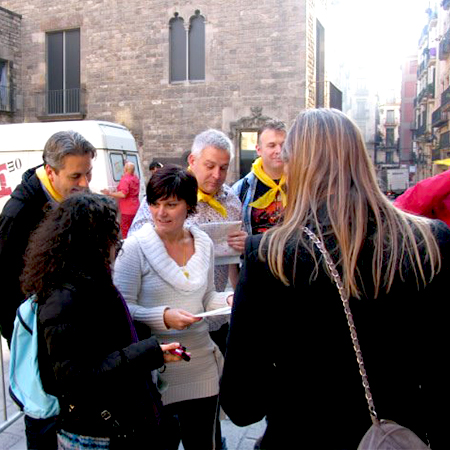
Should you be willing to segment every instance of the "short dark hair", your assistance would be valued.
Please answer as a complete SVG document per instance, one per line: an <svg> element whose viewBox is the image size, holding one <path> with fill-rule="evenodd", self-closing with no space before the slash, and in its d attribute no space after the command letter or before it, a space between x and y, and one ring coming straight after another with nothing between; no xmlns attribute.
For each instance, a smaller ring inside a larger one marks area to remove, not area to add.
<svg viewBox="0 0 450 450"><path fill-rule="evenodd" d="M74 131L61 131L54 134L49 138L44 147L43 156L44 163L47 164L57 172L64 168L64 158L69 155L80 156L89 155L94 159L96 155L96 148L80 134Z"/></svg>
<svg viewBox="0 0 450 450"><path fill-rule="evenodd" d="M152 161L149 166L149 171L151 171L155 169L158 169L163 168L163 164L161 162L157 161Z"/></svg>
<svg viewBox="0 0 450 450"><path fill-rule="evenodd" d="M272 130L285 133L287 132L286 127L284 123L278 120L277 120L272 119L267 121L261 126L260 127L257 132L257 136L258 144L260 141L260 137L262 133L266 130Z"/></svg>
<svg viewBox="0 0 450 450"><path fill-rule="evenodd" d="M157 201L161 199L165 200L172 196L178 199L186 202L188 209L188 215L195 214L197 203L197 194L198 186L196 178L187 170L179 166L173 164L169 164L155 172L148 182L146 192L148 205L156 204Z"/></svg>

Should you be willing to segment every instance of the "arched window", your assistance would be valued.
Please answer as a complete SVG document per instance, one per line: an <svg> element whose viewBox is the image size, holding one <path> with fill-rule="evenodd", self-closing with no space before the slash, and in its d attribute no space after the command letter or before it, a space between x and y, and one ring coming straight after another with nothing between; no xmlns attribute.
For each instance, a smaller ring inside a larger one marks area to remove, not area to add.
<svg viewBox="0 0 450 450"><path fill-rule="evenodd" d="M201 13L197 10L190 20L189 35L189 80L205 80L205 24L204 17L199 14Z"/></svg>
<svg viewBox="0 0 450 450"><path fill-rule="evenodd" d="M170 56L170 82L175 82L188 80L191 81L200 81L205 79L205 20L198 9L190 19L188 29L186 29L183 18L179 17L178 13L175 13L173 18L169 22Z"/></svg>
<svg viewBox="0 0 450 450"><path fill-rule="evenodd" d="M170 81L173 82L186 80L186 69L187 65L186 50L186 33L184 25L184 20L175 13L175 17L171 19L169 23L170 33Z"/></svg>

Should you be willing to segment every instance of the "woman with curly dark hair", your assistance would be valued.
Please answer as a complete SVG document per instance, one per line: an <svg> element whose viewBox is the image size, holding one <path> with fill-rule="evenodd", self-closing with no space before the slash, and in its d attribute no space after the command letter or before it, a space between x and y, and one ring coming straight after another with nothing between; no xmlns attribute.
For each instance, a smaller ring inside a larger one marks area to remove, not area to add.
<svg viewBox="0 0 450 450"><path fill-rule="evenodd" d="M106 197L89 193L72 195L49 213L33 236L27 250L25 267L22 277L22 289L27 296L36 294L38 307L38 359L42 382L46 392L58 397L61 409L57 439L59 449L116 448L135 448L162 449L159 428L160 397L152 381L151 371L179 358L167 353L180 345L176 343L160 346L154 337L138 341L126 304L112 282L112 264L121 245L116 203Z"/></svg>

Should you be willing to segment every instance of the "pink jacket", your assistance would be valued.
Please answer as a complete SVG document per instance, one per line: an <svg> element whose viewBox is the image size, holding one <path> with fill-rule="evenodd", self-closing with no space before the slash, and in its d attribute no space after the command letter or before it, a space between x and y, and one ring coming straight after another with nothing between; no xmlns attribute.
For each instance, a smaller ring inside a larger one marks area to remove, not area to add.
<svg viewBox="0 0 450 450"><path fill-rule="evenodd" d="M450 226L450 169L440 174L423 180L413 186L395 200L394 205L407 212L435 219L440 219Z"/></svg>
<svg viewBox="0 0 450 450"><path fill-rule="evenodd" d="M122 177L119 183L117 190L123 192L126 197L122 199L119 199L119 208L121 213L127 215L135 215L139 207L139 178L133 174L125 173Z"/></svg>

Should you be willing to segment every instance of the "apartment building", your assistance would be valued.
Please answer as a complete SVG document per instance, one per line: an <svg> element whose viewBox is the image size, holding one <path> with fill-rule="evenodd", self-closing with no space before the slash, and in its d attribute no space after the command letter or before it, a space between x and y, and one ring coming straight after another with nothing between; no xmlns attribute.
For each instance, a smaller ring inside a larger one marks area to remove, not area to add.
<svg viewBox="0 0 450 450"><path fill-rule="evenodd" d="M21 85L20 71L21 63L21 16L0 6L0 123L9 123L16 119L20 120L21 95L17 90Z"/></svg>
<svg viewBox="0 0 450 450"><path fill-rule="evenodd" d="M428 10L428 20L423 30L419 41L417 77L417 95L414 102L415 110L414 143L414 160L417 168L415 182L448 169L450 165L450 128L449 124L450 98L450 0L443 0L430 6Z"/></svg>
<svg viewBox="0 0 450 450"><path fill-rule="evenodd" d="M438 56L436 64L436 91L435 108L432 113L431 124L433 131L433 146L431 158L433 163L433 172L438 173L447 169L450 164L450 128L449 124L450 96L450 1L445 0L440 3L440 7L437 10L437 20L436 45Z"/></svg>
<svg viewBox="0 0 450 450"><path fill-rule="evenodd" d="M415 120L416 124L414 132L414 139L416 143L415 154L415 160L417 169L415 182L430 176L433 174L433 150L435 146L435 136L433 132L432 119L432 114L436 106L436 77L437 73L436 69L437 53L437 11L430 9L428 13L428 22L423 29L419 40L418 53L417 84L417 96L414 103L415 109Z"/></svg>
<svg viewBox="0 0 450 450"><path fill-rule="evenodd" d="M378 132L379 140L377 143L375 162L378 169L382 169L399 167L400 163L399 152L399 135L400 113L400 108L401 104L399 99L394 91L387 93L386 97L382 99L379 105L379 121Z"/></svg>
<svg viewBox="0 0 450 450"><path fill-rule="evenodd" d="M407 166L410 170L410 176L411 180L414 178L416 169L415 161L414 157L415 153L415 143L413 140L413 134L415 127L415 101L417 93L417 72L418 66L417 59L417 55L411 55L406 58L402 65L401 98L399 136L399 160L400 166Z"/></svg>

